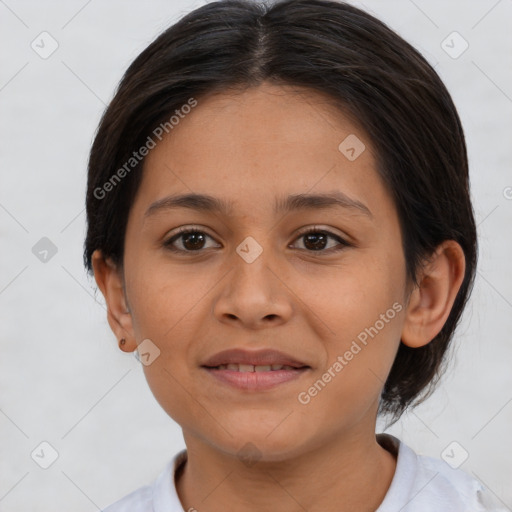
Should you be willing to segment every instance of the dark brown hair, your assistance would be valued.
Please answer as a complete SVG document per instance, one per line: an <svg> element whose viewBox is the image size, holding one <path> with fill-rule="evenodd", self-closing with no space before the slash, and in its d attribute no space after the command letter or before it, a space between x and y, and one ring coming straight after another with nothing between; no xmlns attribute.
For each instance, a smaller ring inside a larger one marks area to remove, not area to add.
<svg viewBox="0 0 512 512"><path fill-rule="evenodd" d="M399 215L408 278L417 284L416 275L423 261L445 240L455 240L462 246L466 261L465 276L448 319L439 334L424 347L410 348L401 343L381 397L379 414L392 414L395 422L408 406L416 405L430 395L443 370L444 357L473 285L477 256L476 228L470 196L467 155L462 125L450 95L435 71L415 49L380 21L367 13L343 2L328 0L283 0L268 4L247 0L224 0L209 3L191 12L165 31L138 56L125 73L113 99L103 115L90 153L86 203L88 225L83 260L90 273L92 251L101 249L105 257L122 266L125 233L129 211L141 180L143 160L126 164L160 124L166 122L181 107L210 93L255 86L266 80L275 84L306 87L325 94L361 125L370 138L378 158L378 170L392 196Z"/></svg>

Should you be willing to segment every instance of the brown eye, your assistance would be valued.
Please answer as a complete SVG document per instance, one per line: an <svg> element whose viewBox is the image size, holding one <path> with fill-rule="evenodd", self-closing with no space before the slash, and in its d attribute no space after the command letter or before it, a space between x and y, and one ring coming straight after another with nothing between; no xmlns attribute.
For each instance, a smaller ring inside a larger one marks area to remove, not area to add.
<svg viewBox="0 0 512 512"><path fill-rule="evenodd" d="M188 250L195 250L203 248L205 242L205 238L203 233L198 232L191 232L180 235L184 247Z"/></svg>
<svg viewBox="0 0 512 512"><path fill-rule="evenodd" d="M321 230L317 228L313 228L299 235L298 240L303 239L304 250L311 252L322 252L327 253L336 252L350 245L350 244L339 236L325 230ZM329 241L330 239L338 242L337 246L335 245L328 248Z"/></svg>
<svg viewBox="0 0 512 512"><path fill-rule="evenodd" d="M214 240L211 236L197 229L184 229L171 237L171 238L164 242L164 246L171 251L182 252L198 252L205 248L206 241L208 238ZM180 246L176 247L177 241Z"/></svg>

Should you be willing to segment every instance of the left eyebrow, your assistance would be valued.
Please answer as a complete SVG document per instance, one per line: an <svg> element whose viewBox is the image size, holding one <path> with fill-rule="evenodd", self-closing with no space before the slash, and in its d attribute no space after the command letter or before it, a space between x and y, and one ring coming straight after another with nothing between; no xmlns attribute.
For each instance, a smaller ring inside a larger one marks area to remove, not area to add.
<svg viewBox="0 0 512 512"><path fill-rule="evenodd" d="M312 194L293 194L286 197L277 198L274 207L274 214L287 213L296 210L320 210L336 208L350 209L354 212L373 218L372 214L368 207L358 200L351 198L339 190L330 193ZM159 212L181 208L185 208L210 213L219 213L229 217L233 211L233 203L210 195L204 194L189 193L169 196L158 200L151 204L144 214L145 219Z"/></svg>
<svg viewBox="0 0 512 512"><path fill-rule="evenodd" d="M277 198L273 212L278 213L287 213L291 211L307 209L312 210L317 210L337 208L341 208L353 210L353 212L363 214L373 219L373 215L367 206L359 200L352 198L340 191L334 191L329 193L313 194L294 194L284 198Z"/></svg>

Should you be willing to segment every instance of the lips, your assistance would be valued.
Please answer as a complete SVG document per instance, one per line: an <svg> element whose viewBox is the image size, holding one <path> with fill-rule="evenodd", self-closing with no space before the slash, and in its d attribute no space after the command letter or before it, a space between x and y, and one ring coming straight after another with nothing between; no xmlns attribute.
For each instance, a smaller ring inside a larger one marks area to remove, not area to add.
<svg viewBox="0 0 512 512"><path fill-rule="evenodd" d="M309 368L309 365L296 359L289 355L272 349L252 350L252 351L241 349L230 349L218 353L208 359L202 366L211 369L229 370L241 372L263 372L285 370L293 370Z"/></svg>
<svg viewBox="0 0 512 512"><path fill-rule="evenodd" d="M206 360L201 366L213 381L242 392L265 392L286 384L291 385L311 370L310 366L289 355L279 351L271 349L248 350L244 349L230 349L218 353Z"/></svg>

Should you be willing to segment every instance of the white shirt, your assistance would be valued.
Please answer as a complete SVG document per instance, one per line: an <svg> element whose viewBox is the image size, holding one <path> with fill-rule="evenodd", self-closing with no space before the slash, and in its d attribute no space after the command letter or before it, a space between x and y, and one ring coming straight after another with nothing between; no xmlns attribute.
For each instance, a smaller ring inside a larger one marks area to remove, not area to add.
<svg viewBox="0 0 512 512"><path fill-rule="evenodd" d="M376 512L503 512L510 511L496 499L491 492L486 490L480 482L459 469L453 469L446 463L439 459L418 455L410 448L395 437L388 434L377 434L377 440L383 447L397 456L397 463L394 477L383 501ZM184 512L175 487L175 472L187 459L187 451L183 450L176 454L152 484L138 489L106 508L103 512Z"/></svg>

